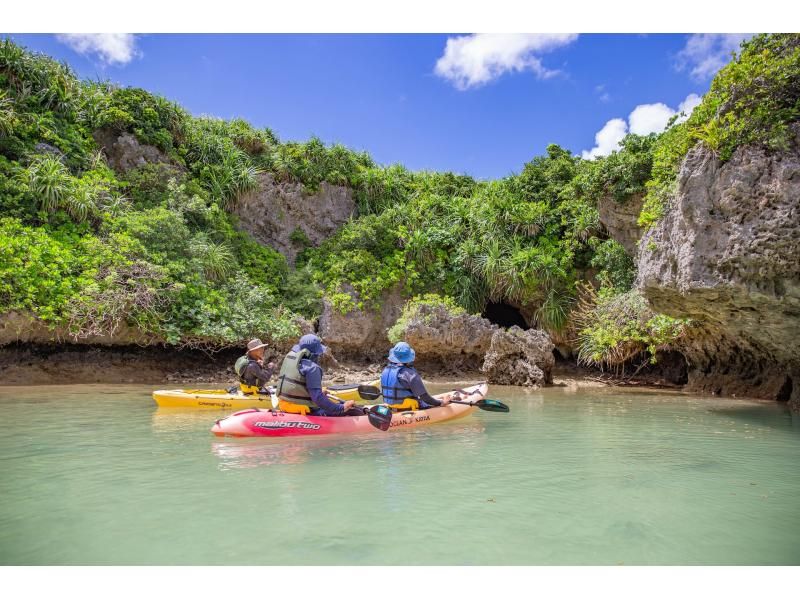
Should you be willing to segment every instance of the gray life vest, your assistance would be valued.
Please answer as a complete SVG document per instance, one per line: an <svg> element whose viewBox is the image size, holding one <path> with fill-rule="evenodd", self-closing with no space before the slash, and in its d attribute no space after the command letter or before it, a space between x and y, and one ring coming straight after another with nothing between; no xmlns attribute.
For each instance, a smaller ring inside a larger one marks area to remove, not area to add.
<svg viewBox="0 0 800 598"><path fill-rule="evenodd" d="M249 359L248 355L244 355L239 357L235 363L234 369L238 378L241 383L247 384L243 378L244 372L246 368L249 363Z"/></svg>
<svg viewBox="0 0 800 598"><path fill-rule="evenodd" d="M309 350L305 349L298 352L290 351L286 356L283 361L279 375L277 394L281 399L294 404L303 405L313 408L317 406L311 401L310 394L306 387L305 377L299 371L299 362L310 355Z"/></svg>

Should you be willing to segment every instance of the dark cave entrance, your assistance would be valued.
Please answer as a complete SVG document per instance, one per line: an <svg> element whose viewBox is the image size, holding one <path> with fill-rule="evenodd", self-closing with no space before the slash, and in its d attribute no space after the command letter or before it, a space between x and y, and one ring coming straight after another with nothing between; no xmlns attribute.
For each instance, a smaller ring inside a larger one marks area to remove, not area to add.
<svg viewBox="0 0 800 598"><path fill-rule="evenodd" d="M785 380L783 384L776 397L776 400L782 402L788 401L790 400L793 388L793 382L790 376L786 376Z"/></svg>
<svg viewBox="0 0 800 598"><path fill-rule="evenodd" d="M508 328L515 325L527 331L530 327L518 309L504 302L488 302L481 315L491 322L504 328Z"/></svg>

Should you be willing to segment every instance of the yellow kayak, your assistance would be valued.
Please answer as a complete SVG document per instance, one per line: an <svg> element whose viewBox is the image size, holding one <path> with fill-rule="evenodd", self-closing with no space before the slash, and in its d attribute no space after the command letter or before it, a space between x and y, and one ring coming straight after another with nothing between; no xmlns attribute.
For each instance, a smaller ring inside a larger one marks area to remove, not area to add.
<svg viewBox="0 0 800 598"><path fill-rule="evenodd" d="M273 407L271 394L245 394L240 391L232 394L226 390L202 389L179 389L177 390L157 390L153 392L153 398L159 407L208 408L241 410L251 408L269 409ZM358 384L346 384L344 385L333 385L326 388L329 394L343 401L353 400L359 403L369 403L361 398L358 393ZM380 380L364 383L373 386L380 386Z"/></svg>

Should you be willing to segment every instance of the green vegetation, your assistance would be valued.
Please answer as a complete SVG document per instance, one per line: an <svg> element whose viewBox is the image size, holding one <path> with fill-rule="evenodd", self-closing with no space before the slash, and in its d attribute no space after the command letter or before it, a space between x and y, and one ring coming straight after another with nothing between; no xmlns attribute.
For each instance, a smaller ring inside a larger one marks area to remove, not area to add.
<svg viewBox="0 0 800 598"><path fill-rule="evenodd" d="M740 57L721 71L693 115L659 135L627 136L618 152L594 161L583 160L555 144L526 164L520 173L490 182L452 173L412 172L400 165L379 166L366 154L311 138L307 143L282 143L271 130L253 127L245 121L194 117L172 102L139 89L78 80L66 64L26 51L8 40L0 41L0 308L30 312L51 325L66 327L75 337L114 333L125 323L170 343L215 348L239 343L253 335L284 338L297 334L296 315L314 318L321 312L323 295L338 309L378 308L387 291L397 289L412 299L391 334L397 339L421 305L438 305L450 311L480 312L489 300L525 305L539 326L563 338L577 336L581 360L614 365L673 343L686 324L649 312L643 299L632 290L635 263L601 226L596 203L604 197L623 203L636 194L646 198L639 222L649 227L667 208L681 161L692 146L702 142L726 161L741 144L758 144L774 151L785 147L791 136L789 125L800 117L800 35L759 36L743 46ZM317 248L299 227L289 237L299 252L294 270L282 255L236 228L235 206L265 178L301 184L311 193L328 183L352 188L359 213ZM157 161L130 169L113 168L100 150L103 140L129 135L159 154ZM583 292L586 280L596 278L600 290Z"/></svg>
<svg viewBox="0 0 800 598"><path fill-rule="evenodd" d="M526 165L519 175L492 182L478 182L468 177L423 173L408 176L405 182L407 195L401 201L382 210L373 204L372 213L350 222L319 248L310 252L309 263L329 298L343 311L356 307L375 306L384 292L397 286L407 295L436 291L453 298L468 311L480 311L487 301L508 299L520 303L534 303L538 306L537 317L544 328L558 330L565 325L576 286L593 255L589 240L600 232L597 212L592 203L580 196L573 182L586 163L556 145L550 145L545 156L538 157ZM388 179L395 180L398 174L386 170Z"/></svg>
<svg viewBox="0 0 800 598"><path fill-rule="evenodd" d="M214 347L236 344L255 333L281 339L300 331L281 297L289 270L284 257L237 230L227 208L255 184L261 154L278 143L270 132L255 130L242 121L227 122L193 118L175 104L141 90L79 81L66 66L5 41L0 42L0 216L0 303L4 310L27 311L49 324L66 328L73 336L112 335L125 323L170 343ZM162 152L163 161L124 172L112 171L99 149L95 136L128 133Z"/></svg>
<svg viewBox="0 0 800 598"><path fill-rule="evenodd" d="M614 367L621 366L646 352L654 364L657 351L668 349L680 338L689 322L683 319L677 319L652 312L643 297L635 290L616 294L612 288L604 288L598 293L589 285L575 317L578 328L578 360L586 364L597 364Z"/></svg>
<svg viewBox="0 0 800 598"><path fill-rule="evenodd" d="M738 146L745 145L756 145L772 150L786 149L793 136L790 125L800 120L800 37L796 34L761 34L744 44L738 57L722 69L714 79L708 92L686 122L674 126L659 137L653 149L653 168L651 177L647 184L647 194L639 222L645 226L650 226L662 216L672 190L681 161L694 145L701 142L726 162Z"/></svg>

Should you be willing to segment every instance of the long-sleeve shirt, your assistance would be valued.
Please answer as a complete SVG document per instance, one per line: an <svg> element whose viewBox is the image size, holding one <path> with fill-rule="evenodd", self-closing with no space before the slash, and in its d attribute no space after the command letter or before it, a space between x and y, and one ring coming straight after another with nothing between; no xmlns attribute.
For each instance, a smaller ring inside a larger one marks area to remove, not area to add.
<svg viewBox="0 0 800 598"><path fill-rule="evenodd" d="M410 390L418 399L431 406L439 406L443 403L429 394L418 372L412 367L406 367L401 369L398 375L398 382Z"/></svg>
<svg viewBox="0 0 800 598"><path fill-rule="evenodd" d="M308 359L302 359L298 365L298 370L300 374L304 376L306 383L306 388L313 403L319 407L325 415L342 415L344 412L343 405L328 398L322 388L322 382L323 370L318 364Z"/></svg>
<svg viewBox="0 0 800 598"><path fill-rule="evenodd" d="M250 358L247 365L244 370L242 377L247 385L260 387L267 384L273 375L274 371L274 367L270 368L265 366L260 365L256 359Z"/></svg>

